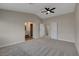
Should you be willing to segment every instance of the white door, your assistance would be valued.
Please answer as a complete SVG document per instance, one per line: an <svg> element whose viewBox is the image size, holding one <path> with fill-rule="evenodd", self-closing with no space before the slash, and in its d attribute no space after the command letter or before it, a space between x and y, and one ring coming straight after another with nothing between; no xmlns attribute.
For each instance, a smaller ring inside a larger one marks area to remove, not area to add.
<svg viewBox="0 0 79 59"><path fill-rule="evenodd" d="M40 24L40 37L43 37L45 34L45 29L44 24Z"/></svg>
<svg viewBox="0 0 79 59"><path fill-rule="evenodd" d="M39 38L39 24L35 23L33 23L33 38L35 39Z"/></svg>
<svg viewBox="0 0 79 59"><path fill-rule="evenodd" d="M57 39L58 35L58 34L57 31L58 33L57 28L57 23L56 22L52 22L50 25L50 37L53 39Z"/></svg>

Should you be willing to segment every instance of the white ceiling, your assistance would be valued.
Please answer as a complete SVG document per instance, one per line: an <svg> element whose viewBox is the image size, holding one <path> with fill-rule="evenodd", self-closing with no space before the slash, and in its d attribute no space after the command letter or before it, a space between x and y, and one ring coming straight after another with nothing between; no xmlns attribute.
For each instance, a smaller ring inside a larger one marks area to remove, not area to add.
<svg viewBox="0 0 79 59"><path fill-rule="evenodd" d="M72 12L74 12L75 8L75 4L73 3L0 3L0 9L2 9L9 10L22 12L31 13L35 14L44 19L50 17L61 15ZM54 9L55 13L53 14L46 15L41 13L42 9L43 11L45 7L50 7L51 8L56 7L55 11Z"/></svg>

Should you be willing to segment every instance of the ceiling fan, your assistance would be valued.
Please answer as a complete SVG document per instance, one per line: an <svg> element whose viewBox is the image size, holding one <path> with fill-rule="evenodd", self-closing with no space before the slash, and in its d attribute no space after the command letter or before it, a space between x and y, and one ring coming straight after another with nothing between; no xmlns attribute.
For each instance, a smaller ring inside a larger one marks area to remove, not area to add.
<svg viewBox="0 0 79 59"><path fill-rule="evenodd" d="M45 13L46 15L50 13L56 13L53 11L57 8L53 7L55 8L43 8L46 10L41 11L41 13Z"/></svg>

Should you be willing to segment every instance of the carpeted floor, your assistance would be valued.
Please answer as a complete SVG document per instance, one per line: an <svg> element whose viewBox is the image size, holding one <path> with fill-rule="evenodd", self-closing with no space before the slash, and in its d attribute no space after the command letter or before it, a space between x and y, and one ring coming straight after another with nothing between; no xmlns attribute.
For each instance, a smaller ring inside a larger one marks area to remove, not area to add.
<svg viewBox="0 0 79 59"><path fill-rule="evenodd" d="M45 39L31 40L27 40L29 41L24 42L14 45L2 48L0 48L0 56L78 56L78 54L74 43L67 42L63 41L55 40L50 40L45 38Z"/></svg>

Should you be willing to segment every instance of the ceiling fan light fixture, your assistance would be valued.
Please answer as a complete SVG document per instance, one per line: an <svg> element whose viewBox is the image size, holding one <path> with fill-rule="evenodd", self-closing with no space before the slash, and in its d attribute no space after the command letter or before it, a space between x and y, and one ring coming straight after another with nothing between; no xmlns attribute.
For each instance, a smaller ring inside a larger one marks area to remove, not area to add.
<svg viewBox="0 0 79 59"><path fill-rule="evenodd" d="M47 13L50 13L50 11L47 11Z"/></svg>
<svg viewBox="0 0 79 59"><path fill-rule="evenodd" d="M52 13L54 13L54 9L57 9L55 7L53 8L44 8L45 10L40 13L45 13L46 15Z"/></svg>

